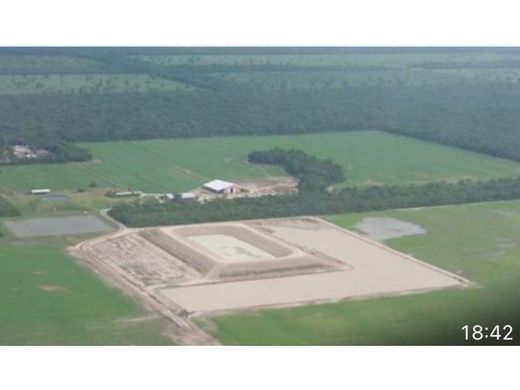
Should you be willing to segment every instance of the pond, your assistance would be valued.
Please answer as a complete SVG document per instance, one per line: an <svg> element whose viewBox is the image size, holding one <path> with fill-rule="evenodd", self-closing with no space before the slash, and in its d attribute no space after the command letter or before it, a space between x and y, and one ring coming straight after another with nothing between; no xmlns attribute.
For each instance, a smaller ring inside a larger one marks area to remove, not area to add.
<svg viewBox="0 0 520 390"><path fill-rule="evenodd" d="M5 221L4 225L15 237L35 237L87 233L111 231L113 227L97 216L91 215L82 215L80 216L48 217L39 218L15 219Z"/></svg>

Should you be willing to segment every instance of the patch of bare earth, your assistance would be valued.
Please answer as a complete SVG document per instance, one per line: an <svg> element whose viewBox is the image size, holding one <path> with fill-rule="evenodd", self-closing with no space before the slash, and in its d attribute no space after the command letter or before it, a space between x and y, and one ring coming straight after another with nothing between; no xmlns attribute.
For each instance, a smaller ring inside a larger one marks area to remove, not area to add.
<svg viewBox="0 0 520 390"><path fill-rule="evenodd" d="M48 292L64 292L69 290L65 287L56 285L40 285L39 288L41 291Z"/></svg>
<svg viewBox="0 0 520 390"><path fill-rule="evenodd" d="M356 230L365 236L378 241L382 241L397 238L413 235L418 235L428 233L425 229L418 225L408 222L393 218L373 217L366 217L360 223L355 226Z"/></svg>

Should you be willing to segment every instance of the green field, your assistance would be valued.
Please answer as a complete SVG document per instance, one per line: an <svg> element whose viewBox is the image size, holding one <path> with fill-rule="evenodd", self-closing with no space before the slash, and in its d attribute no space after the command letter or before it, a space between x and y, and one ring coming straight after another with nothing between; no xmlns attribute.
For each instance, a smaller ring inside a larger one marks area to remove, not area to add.
<svg viewBox="0 0 520 390"><path fill-rule="evenodd" d="M386 242L392 247L466 277L477 283L478 287L461 290L448 290L431 293L320 305L312 305L289 309L265 310L244 314L229 315L203 321L202 324L223 342L229 344L425 344L464 344L460 328L465 324L479 324L490 326L497 324L512 324L518 332L520 325L520 223L520 201L390 211L373 213L340 215L328 218L333 222L350 229L366 216L380 216L396 218L418 224L427 230L427 234L396 239Z"/></svg>
<svg viewBox="0 0 520 390"><path fill-rule="evenodd" d="M147 75L123 74L86 74L74 75L0 75L0 95L36 94L53 93L107 93L130 92L160 92L180 90L190 90L192 88L182 83L170 80L154 78Z"/></svg>
<svg viewBox="0 0 520 390"><path fill-rule="evenodd" d="M56 242L34 243L10 243L3 239L0 244L0 345L68 345L169 344L173 342L164 335L164 324L157 318L144 319L140 321L128 321L136 318L150 316L139 305L100 280L98 276L81 267L71 258L64 254L61 243Z"/></svg>
<svg viewBox="0 0 520 390"><path fill-rule="evenodd" d="M320 158L327 158L344 165L350 185L423 183L436 180L485 179L514 176L520 174L520 164L453 148L380 132L373 131L260 137L256 136L111 142L82 144L93 152L95 161L84 163L55 164L0 167L0 183L3 188L24 191L37 187L48 187L55 190L76 189L94 182L103 187L120 186L150 192L171 192L188 190L214 178L228 179L258 178L284 174L280 169L268 166L251 165L246 162L248 153L255 150L264 150L276 147L301 149Z"/></svg>

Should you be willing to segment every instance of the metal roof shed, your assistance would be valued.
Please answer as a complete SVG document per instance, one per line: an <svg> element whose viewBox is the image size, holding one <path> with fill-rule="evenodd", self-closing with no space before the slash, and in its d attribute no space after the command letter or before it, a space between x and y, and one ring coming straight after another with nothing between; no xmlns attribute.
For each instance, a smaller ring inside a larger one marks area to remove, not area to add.
<svg viewBox="0 0 520 390"><path fill-rule="evenodd" d="M202 186L205 188L215 192L221 192L231 187L236 187L237 185L233 183L217 179L206 183Z"/></svg>

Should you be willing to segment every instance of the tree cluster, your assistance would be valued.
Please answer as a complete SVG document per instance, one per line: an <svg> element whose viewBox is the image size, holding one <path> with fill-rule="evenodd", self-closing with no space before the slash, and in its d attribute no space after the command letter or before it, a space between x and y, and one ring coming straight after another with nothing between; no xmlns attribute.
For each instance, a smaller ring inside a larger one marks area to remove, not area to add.
<svg viewBox="0 0 520 390"><path fill-rule="evenodd" d="M24 139L19 138L12 144L8 143L0 138L0 154L2 157L0 160L0 165L16 165L27 164L50 163L78 162L92 160L91 152L86 149L65 141L54 139L43 139L36 141L27 143ZM45 153L33 158L17 157L13 152L11 147L15 144L27 145L31 150L41 150Z"/></svg>
<svg viewBox="0 0 520 390"><path fill-rule="evenodd" d="M492 201L520 199L520 178L502 179L479 182L462 181L458 183L435 182L423 185L395 186L376 186L364 189L356 188L348 188L336 193L319 192L321 193L304 192L287 196L268 196L257 198L221 199L201 204L194 202L180 204L173 202L161 204L152 201L143 203L135 202L119 204L112 208L109 215L129 226L146 226L195 223L294 216L335 214L340 213L445 205Z"/></svg>
<svg viewBox="0 0 520 390"><path fill-rule="evenodd" d="M309 155L302 151L293 149L287 150L276 148L268 151L259 151L251 152L248 156L248 161L252 163L275 165L282 167L288 174L299 179L298 188L300 192L317 192L324 191L331 185L344 181L345 177L342 165L334 163L330 160L323 160Z"/></svg>

